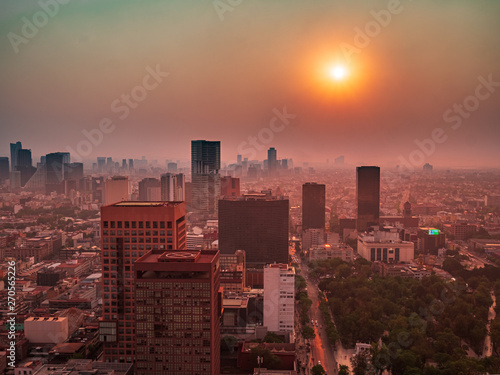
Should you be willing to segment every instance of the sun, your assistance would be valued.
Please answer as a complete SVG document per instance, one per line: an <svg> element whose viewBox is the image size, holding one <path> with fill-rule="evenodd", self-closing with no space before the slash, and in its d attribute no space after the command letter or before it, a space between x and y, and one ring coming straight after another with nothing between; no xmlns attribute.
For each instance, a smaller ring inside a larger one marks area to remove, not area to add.
<svg viewBox="0 0 500 375"><path fill-rule="evenodd" d="M342 81L346 79L349 73L346 67L341 65L337 65L333 67L332 67L329 72L329 76L333 79L337 81Z"/></svg>

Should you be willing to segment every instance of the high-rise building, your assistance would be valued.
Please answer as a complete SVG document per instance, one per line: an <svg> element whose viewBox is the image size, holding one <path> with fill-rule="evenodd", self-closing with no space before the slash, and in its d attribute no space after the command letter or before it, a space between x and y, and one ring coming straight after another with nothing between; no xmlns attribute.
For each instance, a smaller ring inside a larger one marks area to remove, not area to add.
<svg viewBox="0 0 500 375"><path fill-rule="evenodd" d="M243 293L244 289L246 286L246 253L242 250L238 250L233 254L220 254L221 285L223 289L224 294L231 293Z"/></svg>
<svg viewBox="0 0 500 375"><path fill-rule="evenodd" d="M181 173L177 174L168 173L161 175L161 200L168 201L185 201L185 181L184 174Z"/></svg>
<svg viewBox="0 0 500 375"><path fill-rule="evenodd" d="M128 168L127 165L127 159L122 159L122 169L126 170Z"/></svg>
<svg viewBox="0 0 500 375"><path fill-rule="evenodd" d="M186 203L187 206L190 211L192 210L192 183L190 182L185 182L184 195Z"/></svg>
<svg viewBox="0 0 500 375"><path fill-rule="evenodd" d="M70 163L69 158L69 153L57 152L55 153L51 153L46 155L46 194L50 193L54 191L60 194L64 193L64 186L63 182L64 178L64 167L63 167L65 163Z"/></svg>
<svg viewBox="0 0 500 375"><path fill-rule="evenodd" d="M106 180L105 184L104 195L104 204L108 205L122 201L126 201L129 200L129 184L128 177L124 176L115 176L110 179Z"/></svg>
<svg viewBox="0 0 500 375"><path fill-rule="evenodd" d="M64 179L71 179L78 180L82 178L84 174L83 163L75 162L67 164L69 163L64 164Z"/></svg>
<svg viewBox="0 0 500 375"><path fill-rule="evenodd" d="M220 141L193 140L191 143L191 162L192 196L192 207L196 212L207 215L216 215L217 211L217 202L220 192Z"/></svg>
<svg viewBox="0 0 500 375"><path fill-rule="evenodd" d="M303 230L312 228L317 229L325 229L325 184L309 183L302 184L302 226Z"/></svg>
<svg viewBox="0 0 500 375"><path fill-rule="evenodd" d="M229 197L219 200L219 247L222 253L233 253L237 250L246 250L247 263L262 264L277 262L288 263L288 236L289 214L289 202L287 197L274 197L264 194L249 194L239 197Z"/></svg>
<svg viewBox="0 0 500 375"><path fill-rule="evenodd" d="M179 173L175 175L175 195L174 197L175 201L186 201L185 192L185 176L183 173Z"/></svg>
<svg viewBox="0 0 500 375"><path fill-rule="evenodd" d="M19 141L15 143L10 143L11 161L11 171L15 171L16 169L17 163L17 159L18 151L22 149L22 145L20 141Z"/></svg>
<svg viewBox="0 0 500 375"><path fill-rule="evenodd" d="M230 176L223 176L225 177L221 177L221 191L220 195L223 196L240 196L240 179L238 178L234 178Z"/></svg>
<svg viewBox="0 0 500 375"><path fill-rule="evenodd" d="M167 168L168 172L172 173L176 173L178 169L177 164L178 163L170 162L167 164Z"/></svg>
<svg viewBox="0 0 500 375"><path fill-rule="evenodd" d="M166 201L175 201L174 197L175 195L175 175L171 173L167 173L162 175L161 176L161 200Z"/></svg>
<svg viewBox="0 0 500 375"><path fill-rule="evenodd" d="M10 185L11 189L17 189L21 187L21 172L16 170L10 172Z"/></svg>
<svg viewBox="0 0 500 375"><path fill-rule="evenodd" d="M35 174L36 170L32 164L32 157L31 150L27 149L22 149L22 148L17 151L17 157L15 170L20 172L21 180L21 187L24 187L31 177Z"/></svg>
<svg viewBox="0 0 500 375"><path fill-rule="evenodd" d="M129 169L131 172L134 168L134 159L129 159L128 161L129 165Z"/></svg>
<svg viewBox="0 0 500 375"><path fill-rule="evenodd" d="M31 150L29 149L19 149L17 153L16 166L17 167L32 167L32 157Z"/></svg>
<svg viewBox="0 0 500 375"><path fill-rule="evenodd" d="M220 322L222 307L222 291L220 287L219 251L177 251L153 250L137 260L134 265L136 311L135 315L136 335L136 374L141 375L161 375L165 374L178 375L190 374L195 375L220 375Z"/></svg>
<svg viewBox="0 0 500 375"><path fill-rule="evenodd" d="M101 207L101 228L103 307L103 313L100 323L100 339L103 343L103 357L105 362L133 362L135 358L135 309L137 305L135 299L133 266L136 260L150 250L184 250L186 245L186 207L184 202L122 202L111 205Z"/></svg>
<svg viewBox="0 0 500 375"><path fill-rule="evenodd" d="M267 161L268 169L271 175L275 174L277 167L277 152L275 148L274 147L270 147L268 151L268 156Z"/></svg>
<svg viewBox="0 0 500 375"><path fill-rule="evenodd" d="M363 166L356 169L357 173L357 232L365 232L370 226L375 226L379 225L380 199L380 168L375 166Z"/></svg>
<svg viewBox="0 0 500 375"><path fill-rule="evenodd" d="M98 172L101 173L104 171L106 163L106 157L97 157L97 162Z"/></svg>
<svg viewBox="0 0 500 375"><path fill-rule="evenodd" d="M295 280L295 269L287 264L269 264L264 269L264 324L270 332L294 332L294 302Z"/></svg>
<svg viewBox="0 0 500 375"><path fill-rule="evenodd" d="M9 158L7 157L0 157L0 184L4 182L5 180L9 179L10 170L9 163Z"/></svg>
<svg viewBox="0 0 500 375"><path fill-rule="evenodd" d="M145 178L139 182L139 198L138 196L139 201L154 201L165 200L161 196L160 181L155 178Z"/></svg>
<svg viewBox="0 0 500 375"><path fill-rule="evenodd" d="M344 156L340 155L342 156L340 156L336 158L335 157L334 164L336 166L344 166Z"/></svg>

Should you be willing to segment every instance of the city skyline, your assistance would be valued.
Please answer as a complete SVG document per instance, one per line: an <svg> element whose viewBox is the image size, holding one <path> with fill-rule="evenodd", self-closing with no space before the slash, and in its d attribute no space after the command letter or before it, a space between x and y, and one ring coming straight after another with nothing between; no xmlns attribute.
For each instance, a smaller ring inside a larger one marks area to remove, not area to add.
<svg viewBox="0 0 500 375"><path fill-rule="evenodd" d="M336 3L321 1L305 4L301 2L242 2L222 9L217 1L199 5L179 1L138 3L127 1L116 2L79 1L68 3L54 0L52 7L25 1L2 4L0 52L3 58L0 110L3 136L12 142L22 140L36 157L51 152L69 152L86 160L104 155L119 159L124 156L136 158L189 160L189 142L194 139L221 140L221 160L231 163L239 153L250 159L264 160L268 149L275 146L280 156L302 162L321 163L344 155L350 165L373 164L385 166L408 163L419 168L426 163L446 167L497 167L499 132L496 121L500 76L498 42L500 32L497 20L500 4L489 1L451 2L418 1ZM327 71L338 62L348 67L349 73L344 82L333 81ZM0 156L9 156L8 144L1 144Z"/></svg>
<svg viewBox="0 0 500 375"><path fill-rule="evenodd" d="M500 1L482 0L206 0L9 0L0 2L0 200L0 375L164 375L271 374L308 375L384 373L395 375L499 374L500 370L500 68Z"/></svg>

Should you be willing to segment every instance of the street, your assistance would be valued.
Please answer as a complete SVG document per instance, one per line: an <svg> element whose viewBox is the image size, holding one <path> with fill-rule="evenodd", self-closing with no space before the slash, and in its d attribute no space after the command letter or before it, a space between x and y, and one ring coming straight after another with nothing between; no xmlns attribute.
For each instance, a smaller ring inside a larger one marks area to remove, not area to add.
<svg viewBox="0 0 500 375"><path fill-rule="evenodd" d="M303 262L301 265L302 275L306 281L308 297L312 302L309 314L310 319L319 323L317 324L311 325L314 329L316 336L314 339L310 340L311 352L306 358L306 374L310 374L310 369L319 362L321 363L327 374L336 374L338 369L333 347L329 345L325 329L325 324L319 306L318 286L308 275L309 270ZM294 262L299 263L300 259L295 254L291 254Z"/></svg>

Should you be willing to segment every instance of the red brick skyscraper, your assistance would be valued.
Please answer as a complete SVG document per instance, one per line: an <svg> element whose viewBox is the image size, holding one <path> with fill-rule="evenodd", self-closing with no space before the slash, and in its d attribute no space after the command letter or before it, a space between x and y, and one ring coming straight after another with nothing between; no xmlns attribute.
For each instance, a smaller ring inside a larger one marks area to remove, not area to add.
<svg viewBox="0 0 500 375"><path fill-rule="evenodd" d="M219 254L218 250L196 251L171 251L153 250L137 260L134 266L136 306L136 375L181 375L185 374L196 375L218 375L220 371L220 321L222 304L220 287Z"/></svg>
<svg viewBox="0 0 500 375"><path fill-rule="evenodd" d="M184 202L121 202L101 208L102 260L103 284L103 313L100 323L100 339L103 343L103 360L110 362L135 362L135 303L133 266L135 261L152 249L165 250L178 249L183 251L186 247L186 207Z"/></svg>

